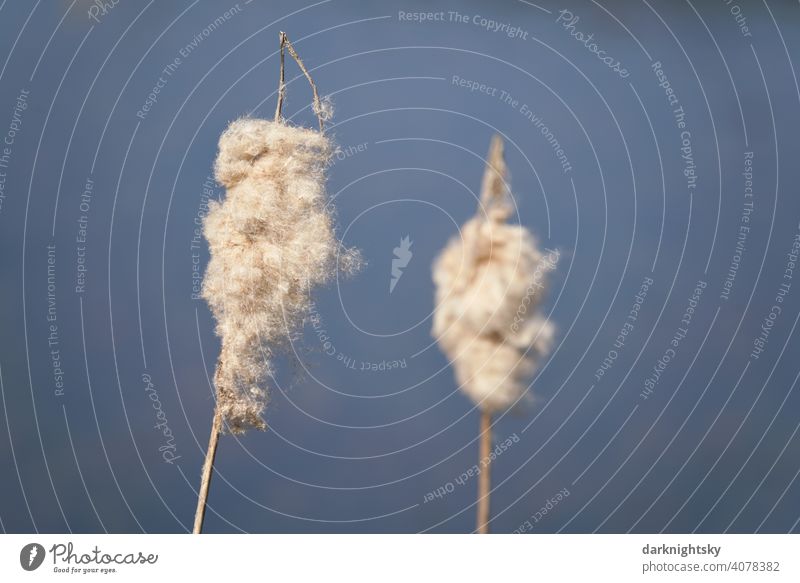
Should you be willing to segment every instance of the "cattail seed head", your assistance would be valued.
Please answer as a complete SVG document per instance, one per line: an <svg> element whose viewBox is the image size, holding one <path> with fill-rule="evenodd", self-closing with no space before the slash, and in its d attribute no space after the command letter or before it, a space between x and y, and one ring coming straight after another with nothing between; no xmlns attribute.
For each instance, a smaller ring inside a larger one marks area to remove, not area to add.
<svg viewBox="0 0 800 583"><path fill-rule="evenodd" d="M433 264L433 277L436 288L436 306L432 333L454 368L459 386L479 408L489 412L505 410L518 402L526 392L526 381L535 370L541 357L550 351L555 327L536 311L545 290L546 275L554 266L539 249L533 235L524 227L506 223L513 211L507 184L508 173L503 156L503 143L498 135L492 141L481 193L481 212L464 224L460 237L450 241Z"/></svg>
<svg viewBox="0 0 800 583"><path fill-rule="evenodd" d="M329 281L335 272L338 258L340 267L351 272L358 266L358 251L341 248L333 230L334 218L325 189L325 171L333 151L331 141L321 132L289 125L283 121L244 118L232 122L220 138L215 170L216 180L227 189L224 202L211 202L204 223L204 233L209 243L210 259L204 279L202 293L217 321L216 332L221 338L222 347L215 377L218 405L229 430L236 433L252 428L265 428L262 415L267 402L266 380L273 371L273 355L295 336L309 311L312 289Z"/></svg>

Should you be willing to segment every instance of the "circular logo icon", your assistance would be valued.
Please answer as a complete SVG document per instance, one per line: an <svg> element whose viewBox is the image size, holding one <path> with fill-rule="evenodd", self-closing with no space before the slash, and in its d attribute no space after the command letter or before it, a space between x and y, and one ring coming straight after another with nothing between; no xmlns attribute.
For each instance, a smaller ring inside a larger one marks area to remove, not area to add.
<svg viewBox="0 0 800 583"><path fill-rule="evenodd" d="M40 567L45 558L45 550L43 546L37 543L30 543L23 547L20 553L20 563L23 569L27 571L33 571Z"/></svg>

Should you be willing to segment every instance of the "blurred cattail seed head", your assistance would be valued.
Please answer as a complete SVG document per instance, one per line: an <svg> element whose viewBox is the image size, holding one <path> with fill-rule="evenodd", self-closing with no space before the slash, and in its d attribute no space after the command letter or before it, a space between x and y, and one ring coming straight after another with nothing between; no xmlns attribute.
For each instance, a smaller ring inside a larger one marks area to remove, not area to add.
<svg viewBox="0 0 800 583"><path fill-rule="evenodd" d="M540 251L532 234L524 227L506 223L513 211L507 184L508 174L503 155L503 141L498 135L492 141L481 191L481 207L477 215L464 224L460 237L450 241L433 264L433 277L436 288L436 306L432 333L452 364L461 390L482 410L492 413L504 410L516 404L525 395L527 380L535 370L541 358L551 349L555 327L536 310L545 290L545 274L554 268L552 257L547 257Z"/></svg>

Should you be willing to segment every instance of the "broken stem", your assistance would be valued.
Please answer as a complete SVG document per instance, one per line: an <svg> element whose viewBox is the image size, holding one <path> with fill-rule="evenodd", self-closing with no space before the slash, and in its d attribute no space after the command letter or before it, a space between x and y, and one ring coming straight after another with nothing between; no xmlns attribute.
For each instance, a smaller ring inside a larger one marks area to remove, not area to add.
<svg viewBox="0 0 800 583"><path fill-rule="evenodd" d="M282 107L285 96L285 49L287 49L292 57L298 65L308 81L312 90L313 98L313 109L318 119L320 131L324 130L324 119L322 111L322 105L316 85L300 57L289 40L285 32L280 31L280 68L279 79L278 100L276 109L275 120L279 122L282 118Z"/></svg>
<svg viewBox="0 0 800 583"><path fill-rule="evenodd" d="M281 117L282 107L285 96L285 45L287 41L287 37L285 33L281 31L279 36L280 40L280 47L279 51L280 57L280 64L279 81L278 96L275 117L275 121L280 121Z"/></svg>

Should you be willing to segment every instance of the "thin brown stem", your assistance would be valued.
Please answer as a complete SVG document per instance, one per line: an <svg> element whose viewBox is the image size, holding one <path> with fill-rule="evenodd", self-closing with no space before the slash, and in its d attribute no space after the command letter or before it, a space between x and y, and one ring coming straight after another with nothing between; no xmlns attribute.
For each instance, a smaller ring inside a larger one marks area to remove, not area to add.
<svg viewBox="0 0 800 583"><path fill-rule="evenodd" d="M295 50L291 42L286 37L286 46L294 59L307 79L311 87L313 96L314 110L317 115L321 132L324 128L324 120L322 114L322 106L316 85L298 54Z"/></svg>
<svg viewBox="0 0 800 583"><path fill-rule="evenodd" d="M198 501L193 530L193 534L200 534L202 530L207 502L209 488L213 471L214 461L220 434L222 429L222 416L218 406L216 407L214 415L208 447L202 472L201 482L198 494Z"/></svg>
<svg viewBox="0 0 800 583"><path fill-rule="evenodd" d="M312 90L313 98L313 109L318 119L320 131L324 131L324 124L323 107L316 85L304 64L285 32L280 32L280 75L278 97L275 119L278 122L281 118L281 110L285 95L284 49L287 49L307 79Z"/></svg>
<svg viewBox="0 0 800 583"><path fill-rule="evenodd" d="M490 494L491 482L490 473L491 427L491 414L482 410L480 417L479 460L479 466L480 470L478 485L477 512L477 521L476 532L479 534L489 534L490 504Z"/></svg>
<svg viewBox="0 0 800 583"><path fill-rule="evenodd" d="M208 446L202 471L201 482L198 494L198 500L193 529L193 534L198 534L202 531L211 479L213 474L214 462L219 439L223 425L222 413L217 405L214 414ZM285 70L285 52L287 48L307 79L312 89L314 110L318 118L321 132L324 128L324 119L322 113L322 106L316 86L308 71L285 33L280 31L280 65L278 95L275 116L275 121L282 121L282 108L286 93ZM220 363L217 368L219 374Z"/></svg>
<svg viewBox="0 0 800 583"><path fill-rule="evenodd" d="M280 47L279 51L280 57L280 64L279 81L278 96L275 117L275 121L281 121L283 103L285 96L285 47L287 40L287 36L282 30L279 34L280 42Z"/></svg>

